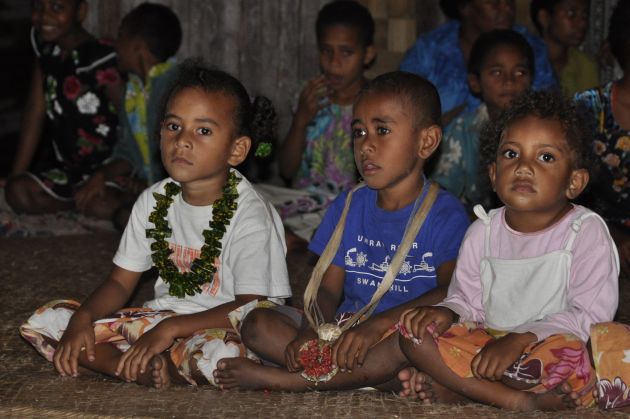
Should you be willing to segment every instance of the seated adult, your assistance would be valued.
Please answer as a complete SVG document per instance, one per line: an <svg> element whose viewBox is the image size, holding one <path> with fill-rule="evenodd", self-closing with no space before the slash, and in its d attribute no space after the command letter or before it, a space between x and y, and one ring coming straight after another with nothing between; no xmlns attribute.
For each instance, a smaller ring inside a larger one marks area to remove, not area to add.
<svg viewBox="0 0 630 419"><path fill-rule="evenodd" d="M530 7L531 18L547 46L549 58L559 83L565 94L571 95L599 85L599 69L595 60L591 57L578 49L585 39L588 29L590 4L589 0L532 0Z"/></svg>
<svg viewBox="0 0 630 419"><path fill-rule="evenodd" d="M512 29L524 36L533 49L535 60L534 89L552 88L556 83L552 67L548 58L546 46L542 40L528 31L525 27L515 24L515 0L488 1L484 0L441 0L440 5L444 14L451 19L437 28L421 36L407 52L400 66L400 70L419 74L431 81L437 88L441 101L444 125L448 124L453 118L463 110L474 110L480 103L480 99L470 91L467 79L467 64L472 46L480 34L496 29Z"/></svg>

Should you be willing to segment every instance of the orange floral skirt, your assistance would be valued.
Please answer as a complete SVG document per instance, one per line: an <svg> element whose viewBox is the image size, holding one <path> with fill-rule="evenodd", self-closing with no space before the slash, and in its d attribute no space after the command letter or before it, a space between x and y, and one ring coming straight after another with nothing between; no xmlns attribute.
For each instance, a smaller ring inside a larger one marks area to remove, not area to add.
<svg viewBox="0 0 630 419"><path fill-rule="evenodd" d="M504 372L504 376L532 385L527 391L535 393L545 393L566 382L581 396L582 406L589 406L594 403L592 392L595 381L595 375L590 363L588 354L585 344L574 335L553 335L541 341L536 342L527 346L522 355L513 365ZM469 322L455 324L439 337L436 341L441 357L448 367L461 377L473 377L471 366L472 360L485 345L498 336L485 328L480 324Z"/></svg>
<svg viewBox="0 0 630 419"><path fill-rule="evenodd" d="M630 383L630 326L622 323L610 322L591 325L591 343L593 359L598 381L598 404L600 408L605 409L619 408L630 405L630 392L628 384Z"/></svg>

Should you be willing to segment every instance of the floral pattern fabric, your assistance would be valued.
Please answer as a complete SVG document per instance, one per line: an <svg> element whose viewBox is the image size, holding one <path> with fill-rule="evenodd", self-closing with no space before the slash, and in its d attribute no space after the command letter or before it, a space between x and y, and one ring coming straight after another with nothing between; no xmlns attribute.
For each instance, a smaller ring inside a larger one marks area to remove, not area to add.
<svg viewBox="0 0 630 419"><path fill-rule="evenodd" d="M595 375L590 363L587 349L584 343L575 336L568 335L553 335L543 340L528 345L519 359L504 372L504 376L531 386L527 391L539 394L549 392L565 382L579 395L583 406L591 406L594 402L592 391L595 381ZM492 330L484 329L482 324L473 322L456 323L436 340L441 357L451 370L461 377L473 377L470 366L473 359L482 348L488 343L501 335L496 335Z"/></svg>
<svg viewBox="0 0 630 419"><path fill-rule="evenodd" d="M489 121L489 117L486 105L482 103L477 109L466 113L462 116L457 118L446 128L440 148L439 158L434 172L431 177L443 187L456 196L469 207L469 213L474 204L486 204L489 199L484 199L488 188L488 181L484 181L481 175L479 164L480 160L479 147L480 132L484 124Z"/></svg>
<svg viewBox="0 0 630 419"><path fill-rule="evenodd" d="M610 82L599 88L590 89L576 95L574 101L585 106L592 118L593 125L596 129L593 141L593 146L599 166L599 172L594 181L582 198L585 205L597 212L608 222L630 226L630 131L621 129L615 120L612 111L612 104L616 82Z"/></svg>
<svg viewBox="0 0 630 419"><path fill-rule="evenodd" d="M246 356L246 350L241 342L237 327L248 312L255 308L275 306L271 301L253 301L228 314L234 329L217 328L200 330L185 338L176 339L167 352L180 375L191 385L214 384L213 372L216 368L216 362L222 358ZM96 344L110 343L122 352L126 352L135 341L162 321L179 314L169 310L157 310L136 307L122 309L113 313L111 317L93 322ZM73 300L54 300L39 308L20 328L20 334L49 362L53 361L55 348L50 342L59 342L71 317L81 304ZM192 360L208 382L197 382L194 377Z"/></svg>
<svg viewBox="0 0 630 419"><path fill-rule="evenodd" d="M289 201L278 209L283 218L296 214L312 212L326 208L338 194L351 188L357 180L350 126L352 118L352 106L342 106L331 104L320 110L307 129L306 140L306 146L299 169L293 184L295 188L304 190L310 193L308 197L304 197L294 202Z"/></svg>
<svg viewBox="0 0 630 419"><path fill-rule="evenodd" d="M116 56L112 47L92 38L79 45L69 54L64 55L57 44L42 42L33 28L31 35L33 46L42 70L46 114L43 139L52 145L53 155L32 173L47 192L60 199L71 199L76 185L92 174L111 153L112 148L116 141L117 113L107 96L107 89L113 84L118 84L120 79L116 66Z"/></svg>
<svg viewBox="0 0 630 419"><path fill-rule="evenodd" d="M602 409L610 409L630 406L630 393L629 389L630 379L630 326L622 323L608 322L591 326L591 342L593 359L598 381L598 406Z"/></svg>

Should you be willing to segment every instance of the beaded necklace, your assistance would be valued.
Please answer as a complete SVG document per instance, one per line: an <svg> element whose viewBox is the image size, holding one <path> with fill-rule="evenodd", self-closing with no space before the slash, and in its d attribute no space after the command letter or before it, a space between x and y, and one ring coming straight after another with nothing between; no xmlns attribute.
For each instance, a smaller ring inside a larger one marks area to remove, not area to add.
<svg viewBox="0 0 630 419"><path fill-rule="evenodd" d="M209 223L210 229L204 230L202 234L205 240L200 252L200 256L191 263L190 272L180 272L173 262L169 257L172 252L166 239L171 236L172 230L169 226L167 218L168 210L173 201L173 197L180 193L181 187L173 182L165 184L165 195L156 192L152 193L156 200L155 206L149 217L149 221L156 226L152 229L146 229L146 237L155 239L151 246L153 263L157 267L160 276L169 286L169 294L183 299L187 295L192 296L201 291L201 285L211 281L216 270L214 262L221 252L221 240L237 207L236 199L238 198L237 186L241 179L231 170L226 184L223 188L222 197L216 200L212 206L212 219Z"/></svg>

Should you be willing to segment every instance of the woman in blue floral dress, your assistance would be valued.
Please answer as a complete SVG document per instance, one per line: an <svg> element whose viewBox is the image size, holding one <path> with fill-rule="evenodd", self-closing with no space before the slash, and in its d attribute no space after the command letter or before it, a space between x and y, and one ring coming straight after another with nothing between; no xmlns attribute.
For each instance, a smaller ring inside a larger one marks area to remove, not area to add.
<svg viewBox="0 0 630 419"><path fill-rule="evenodd" d="M6 185L6 200L16 212L29 213L45 213L74 208L74 191L110 154L116 139L117 114L114 105L120 86L120 79L116 67L116 55L112 46L96 40L81 26L87 12L87 3L83 0L60 0L53 2L42 0L33 0L31 40L36 57L30 93L17 152L12 171ZM50 150L48 155L35 166L31 165L37 146Z"/></svg>

